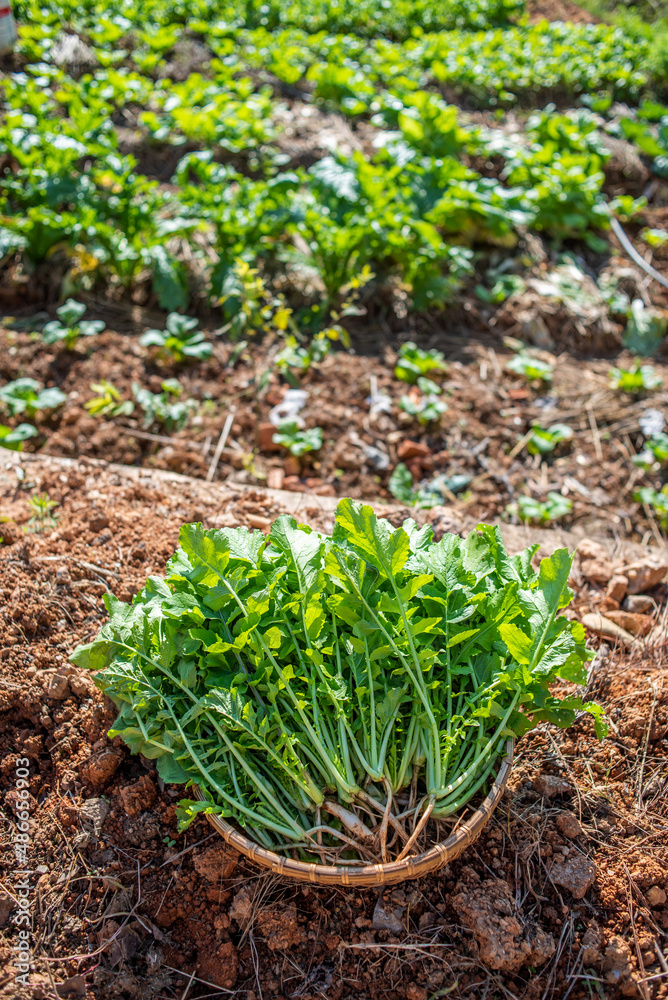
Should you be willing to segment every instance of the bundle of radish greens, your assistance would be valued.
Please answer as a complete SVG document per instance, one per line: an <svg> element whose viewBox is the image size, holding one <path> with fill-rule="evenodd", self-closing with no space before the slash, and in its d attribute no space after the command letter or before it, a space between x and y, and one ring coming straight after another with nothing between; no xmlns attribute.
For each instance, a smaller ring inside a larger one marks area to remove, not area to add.
<svg viewBox="0 0 668 1000"><path fill-rule="evenodd" d="M202 811L228 817L262 846L308 860L351 865L404 858L444 833L440 827L492 781L508 742L545 720L565 728L581 709L592 713L600 737L606 728L599 706L571 697L557 699L548 688L557 679L584 684L589 653L582 625L559 614L573 596L567 584L572 559L564 548L531 567L538 545L510 558L497 528L482 524L464 540L451 533L434 542L431 528L407 521L397 530L359 502L344 498L338 504L332 538L281 515L267 535L242 528L205 531L201 524L185 524L164 579L152 575L131 606L109 597L110 619L93 642L75 649L73 663L98 671L95 681L120 710L110 735L120 735L132 751L153 759L164 782L197 784L205 798L180 802L179 819L183 828Z"/></svg>

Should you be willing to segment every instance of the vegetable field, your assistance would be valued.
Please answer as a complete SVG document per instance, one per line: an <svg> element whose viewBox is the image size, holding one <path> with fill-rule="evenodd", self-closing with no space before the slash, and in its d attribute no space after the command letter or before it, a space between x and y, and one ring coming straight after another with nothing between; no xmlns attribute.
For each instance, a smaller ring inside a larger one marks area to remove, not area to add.
<svg viewBox="0 0 668 1000"><path fill-rule="evenodd" d="M668 17L660 6L565 0L118 0L16 0L17 43L0 57L0 873L0 991L2 999L238 1000L578 1000L668 997L667 890L668 691L665 684L668 503ZM514 761L480 839L424 878L382 885L382 865L405 864L468 828L514 745ZM227 822L265 851L304 867L305 885L260 870L220 838L209 821ZM315 865L344 872L337 884L319 885ZM378 871L375 889L356 888L360 871Z"/></svg>
<svg viewBox="0 0 668 1000"><path fill-rule="evenodd" d="M619 244L618 225L637 258L660 271L668 257L668 119L663 24L591 22L576 6L544 14L518 2L405 4L229 4L19 5L20 41L4 62L0 208L0 302L4 304L0 442L8 449L88 456L291 490L398 500L422 508L445 503L481 518L596 527L639 540L660 535L667 518L663 421L642 418L665 404L666 289Z"/></svg>

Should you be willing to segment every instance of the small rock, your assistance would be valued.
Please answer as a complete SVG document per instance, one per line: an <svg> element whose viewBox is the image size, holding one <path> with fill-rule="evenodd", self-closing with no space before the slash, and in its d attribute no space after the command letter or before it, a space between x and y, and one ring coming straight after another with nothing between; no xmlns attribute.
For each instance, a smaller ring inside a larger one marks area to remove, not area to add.
<svg viewBox="0 0 668 1000"><path fill-rule="evenodd" d="M83 803L79 810L79 815L85 828L92 829L95 836L99 836L105 820L109 812L109 805L104 798L90 798Z"/></svg>
<svg viewBox="0 0 668 1000"><path fill-rule="evenodd" d="M550 876L553 882L569 890L574 899L582 899L587 891L595 881L597 872L597 867L595 863L583 855L573 854L559 863L556 858L550 872Z"/></svg>
<svg viewBox="0 0 668 1000"><path fill-rule="evenodd" d="M655 907L659 907L666 903L667 895L664 889L656 885L653 885L646 891L645 896L650 906Z"/></svg>
<svg viewBox="0 0 668 1000"><path fill-rule="evenodd" d="M393 910L386 909L383 903L382 897L379 897L374 910L372 920L372 928L375 930L385 930L394 935L405 934L405 928L400 918L402 910L398 908Z"/></svg>
<svg viewBox="0 0 668 1000"><path fill-rule="evenodd" d="M125 812L130 816L137 816L141 812L151 807L156 800L157 794L155 786L152 780L148 775L144 775L132 784L125 786L120 789L119 793Z"/></svg>
<svg viewBox="0 0 668 1000"><path fill-rule="evenodd" d="M608 612L606 617L633 635L642 636L646 634L652 628L652 618L647 615L637 614L621 610L612 610Z"/></svg>
<svg viewBox="0 0 668 1000"><path fill-rule="evenodd" d="M194 856L193 861L196 871L209 882L216 884L222 879L227 879L231 877L239 860L239 854L224 843L213 846Z"/></svg>
<svg viewBox="0 0 668 1000"><path fill-rule="evenodd" d="M298 475L286 477L283 484L283 489L287 491L296 492L303 492L303 485Z"/></svg>
<svg viewBox="0 0 668 1000"><path fill-rule="evenodd" d="M47 697L54 700L62 700L66 698L69 692L68 676L58 673L53 674L46 674L42 680L42 686Z"/></svg>
<svg viewBox="0 0 668 1000"><path fill-rule="evenodd" d="M644 560L625 566L624 573L629 580L628 593L632 595L643 593L662 582L668 571L668 562L665 557L657 555L648 555Z"/></svg>
<svg viewBox="0 0 668 1000"><path fill-rule="evenodd" d="M405 439L398 445L397 452L398 459L403 462L413 459L428 458L431 454L429 447L423 443Z"/></svg>
<svg viewBox="0 0 668 1000"><path fill-rule="evenodd" d="M585 539L578 544L577 553L581 572L585 579L591 582L602 584L610 581L614 572L612 562L604 546L590 539Z"/></svg>
<svg viewBox="0 0 668 1000"><path fill-rule="evenodd" d="M556 824L561 833L569 839L574 839L582 834L582 828L576 816L572 813L568 811L562 811L557 817Z"/></svg>
<svg viewBox="0 0 668 1000"><path fill-rule="evenodd" d="M267 484L268 488L278 490L282 489L285 476L283 468L271 467L267 473Z"/></svg>
<svg viewBox="0 0 668 1000"><path fill-rule="evenodd" d="M624 598L626 594L628 585L628 578L622 575L613 575L609 582L606 591L606 596L616 602L621 602Z"/></svg>
<svg viewBox="0 0 668 1000"><path fill-rule="evenodd" d="M631 595L627 596L622 605L623 609L631 613L638 614L650 614L655 610L656 606L655 601L650 597L643 594Z"/></svg>
<svg viewBox="0 0 668 1000"><path fill-rule="evenodd" d="M558 795L566 794L571 791L571 786L569 782L557 775L547 774L541 774L532 781L534 788L542 797L550 799Z"/></svg>
<svg viewBox="0 0 668 1000"><path fill-rule="evenodd" d="M336 490L333 485L328 483L324 483L324 484L312 490L312 493L317 496L336 496Z"/></svg>
<svg viewBox="0 0 668 1000"><path fill-rule="evenodd" d="M607 638L619 640L624 646L631 646L634 642L634 636L609 619L598 613L595 612L584 615L581 620L582 624L590 630Z"/></svg>
<svg viewBox="0 0 668 1000"><path fill-rule="evenodd" d="M259 425L257 430L258 448L263 452L276 452L281 450L281 445L273 441L273 436L277 433L277 429L271 422L266 422Z"/></svg>
<svg viewBox="0 0 668 1000"><path fill-rule="evenodd" d="M622 982L630 979L632 972L631 960L632 956L630 945L620 936L614 935L610 939L604 953L602 965L606 980L613 985L618 985Z"/></svg>

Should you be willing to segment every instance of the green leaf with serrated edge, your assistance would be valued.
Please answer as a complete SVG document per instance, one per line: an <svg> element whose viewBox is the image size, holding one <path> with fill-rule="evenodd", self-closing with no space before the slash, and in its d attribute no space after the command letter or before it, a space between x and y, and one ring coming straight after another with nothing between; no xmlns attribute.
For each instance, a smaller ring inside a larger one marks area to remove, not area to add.
<svg viewBox="0 0 668 1000"><path fill-rule="evenodd" d="M394 577L404 566L409 555L410 545L407 534L401 529L393 529L385 519L378 519L371 507L349 499L342 499L337 506L333 539L337 541L343 538L366 560L381 571L388 577Z"/></svg>

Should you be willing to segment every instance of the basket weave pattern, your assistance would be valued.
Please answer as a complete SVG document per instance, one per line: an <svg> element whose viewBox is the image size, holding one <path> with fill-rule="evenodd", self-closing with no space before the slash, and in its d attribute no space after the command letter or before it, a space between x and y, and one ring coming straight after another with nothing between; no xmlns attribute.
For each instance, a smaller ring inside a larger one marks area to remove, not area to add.
<svg viewBox="0 0 668 1000"><path fill-rule="evenodd" d="M463 823L443 842L435 845L423 853L399 861L356 867L310 863L288 858L262 847L242 834L219 816L207 813L207 819L228 844L253 861L279 875L305 882L327 885L340 885L366 887L394 884L434 872L457 857L479 837L499 802L510 773L513 757L513 740L508 740L504 757L495 780L485 799L469 819ZM194 792L197 799L204 800L205 796L196 786Z"/></svg>

